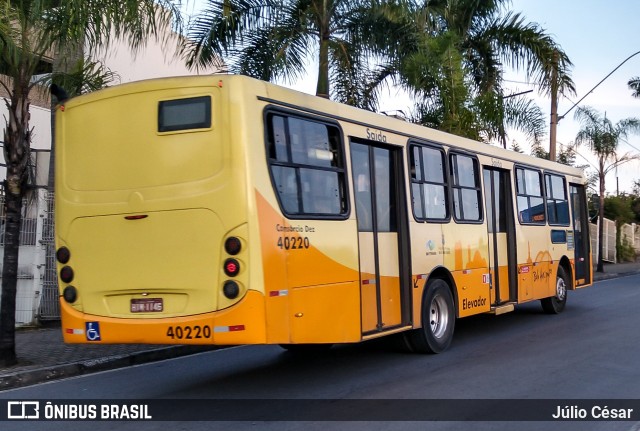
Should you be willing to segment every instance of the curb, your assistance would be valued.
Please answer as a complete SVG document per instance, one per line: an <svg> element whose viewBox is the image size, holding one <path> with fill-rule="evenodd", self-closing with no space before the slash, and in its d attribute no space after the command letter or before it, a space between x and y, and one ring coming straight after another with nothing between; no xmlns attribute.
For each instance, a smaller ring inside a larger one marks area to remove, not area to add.
<svg viewBox="0 0 640 431"><path fill-rule="evenodd" d="M607 273L609 272L599 273L594 272L594 282L604 281L616 278L640 274L640 270L633 270L629 271L617 273L615 272Z"/></svg>
<svg viewBox="0 0 640 431"><path fill-rule="evenodd" d="M219 346L173 346L121 355L92 359L88 359L73 363L56 365L49 367L21 371L0 376L0 391L19 388L36 384L103 371L179 357L219 349Z"/></svg>

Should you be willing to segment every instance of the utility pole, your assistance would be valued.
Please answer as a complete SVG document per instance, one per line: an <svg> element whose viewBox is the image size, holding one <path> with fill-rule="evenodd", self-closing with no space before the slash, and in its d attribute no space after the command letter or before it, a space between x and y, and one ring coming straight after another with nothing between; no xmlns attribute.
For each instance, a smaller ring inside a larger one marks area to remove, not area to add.
<svg viewBox="0 0 640 431"><path fill-rule="evenodd" d="M549 160L556 161L556 138L558 118L558 111L557 113L558 103L557 99L558 93L558 60L559 56L557 50L554 50L552 58L551 85L551 109L550 132Z"/></svg>

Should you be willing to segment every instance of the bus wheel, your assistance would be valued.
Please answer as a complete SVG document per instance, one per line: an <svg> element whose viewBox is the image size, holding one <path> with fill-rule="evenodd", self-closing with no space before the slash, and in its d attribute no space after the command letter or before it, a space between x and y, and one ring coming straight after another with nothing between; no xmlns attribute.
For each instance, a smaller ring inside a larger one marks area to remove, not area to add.
<svg viewBox="0 0 640 431"><path fill-rule="evenodd" d="M542 307L545 313L550 314L557 314L563 311L565 307L567 299L567 293L568 279L563 267L558 267L556 281L556 292L554 296L542 299L541 302Z"/></svg>
<svg viewBox="0 0 640 431"><path fill-rule="evenodd" d="M447 349L452 341L456 318L455 313L453 296L447 282L442 279L433 279L428 284L423 298L422 309L422 328L416 329L407 333L407 338L414 351L421 353L440 353Z"/></svg>

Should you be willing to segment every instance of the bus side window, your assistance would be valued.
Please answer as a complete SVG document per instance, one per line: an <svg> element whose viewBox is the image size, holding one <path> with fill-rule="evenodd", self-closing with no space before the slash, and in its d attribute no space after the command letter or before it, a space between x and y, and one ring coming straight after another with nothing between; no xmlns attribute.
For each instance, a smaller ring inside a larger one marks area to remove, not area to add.
<svg viewBox="0 0 640 431"><path fill-rule="evenodd" d="M546 173L545 176L546 195L548 220L550 225L556 225L569 226L570 221L568 200L566 190L566 183L564 178L558 175L550 174Z"/></svg>
<svg viewBox="0 0 640 431"><path fill-rule="evenodd" d="M268 135L267 152L271 175L282 211L287 216L324 217L345 218L348 210L344 167L343 162L340 130L335 126L308 119L282 115L270 114L267 118Z"/></svg>
<svg viewBox="0 0 640 431"><path fill-rule="evenodd" d="M474 157L455 153L451 154L452 186L453 193L454 215L456 221L463 222L479 222L482 220L481 193L478 162Z"/></svg>
<svg viewBox="0 0 640 431"><path fill-rule="evenodd" d="M410 149L411 192L414 216L419 221L444 221L449 219L448 202L448 186L445 173L445 155L442 149L428 146L412 145Z"/></svg>
<svg viewBox="0 0 640 431"><path fill-rule="evenodd" d="M531 224L544 224L546 221L546 215L542 190L541 175L539 171L533 169L523 168L516 168L516 174L517 196L517 204L520 223Z"/></svg>

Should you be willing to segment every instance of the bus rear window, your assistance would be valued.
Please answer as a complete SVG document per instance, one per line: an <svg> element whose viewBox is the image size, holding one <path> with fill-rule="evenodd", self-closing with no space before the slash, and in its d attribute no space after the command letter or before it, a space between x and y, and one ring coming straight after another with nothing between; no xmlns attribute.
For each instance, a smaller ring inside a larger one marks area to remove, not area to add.
<svg viewBox="0 0 640 431"><path fill-rule="evenodd" d="M159 102L158 115L158 132L164 132L197 129L205 129L211 127L211 98L207 96L189 98L164 101Z"/></svg>

